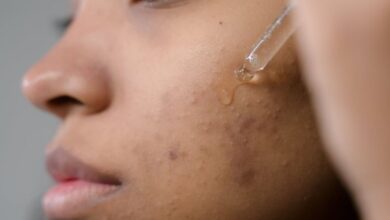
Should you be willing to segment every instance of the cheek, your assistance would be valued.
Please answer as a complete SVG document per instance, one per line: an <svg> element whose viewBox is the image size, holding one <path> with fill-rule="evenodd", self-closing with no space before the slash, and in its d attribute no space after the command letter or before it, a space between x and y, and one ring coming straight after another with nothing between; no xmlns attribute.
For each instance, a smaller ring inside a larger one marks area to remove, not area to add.
<svg viewBox="0 0 390 220"><path fill-rule="evenodd" d="M248 185L256 180L257 171L251 168L256 165L259 153L258 152L265 148L271 149L279 135L277 130L278 118L281 106L278 96L272 93L267 86L255 88L240 88L236 95L237 99L233 105L227 106L220 102L217 85L219 81L224 80L235 81L233 73L234 68L239 65L239 58L229 54L240 54L232 49L226 49L222 44L226 41L212 42L200 38L198 42L209 42L205 45L201 43L197 44L190 50L185 47L177 47L175 51L167 50L164 56L152 56L149 60L151 65L136 65L132 67L144 66L142 71L123 77L129 79L118 83L128 86L122 86L124 92L120 94L122 100L115 109L122 109L118 115L128 115L129 124L135 129L140 142L148 142L137 151L143 152L142 161L145 167L161 167L157 163L172 163L177 164L187 162L186 169L201 162L195 159L189 163L192 158L204 158L205 162L209 158L221 164L222 167L229 167L236 182L243 185ZM180 165L172 169L184 169ZM163 63L163 66L158 66L154 63ZM171 60L178 60L174 64ZM247 94L256 94L251 96Z"/></svg>
<svg viewBox="0 0 390 220"><path fill-rule="evenodd" d="M139 50L132 50L140 59L130 64L123 59L120 63L129 71L117 70L128 74L122 74L117 80L119 87L114 115L119 123L117 128L119 147L117 151L121 170L137 188L142 188L146 194L140 193L146 204L158 201L174 204L189 202L188 207L203 204L215 201L209 197L224 198L227 192L236 192L244 197L241 193L250 191L268 195L278 188L276 184L285 182L282 173L286 171L285 164L294 157L287 143L292 140L290 130L298 128L285 119L295 114L295 109L290 108L289 92L274 85L267 85L256 87L242 87L237 92L235 102L229 106L223 105L218 99L218 92L214 87L220 79L234 80L233 70L240 65L241 59L247 50L246 46L233 43L234 38L223 35L227 39L217 39L218 31L208 32L212 35L194 34L197 38L184 34L174 42L167 41L154 48L147 47L148 42L140 40ZM248 36L241 44L250 45L251 40ZM298 145L305 137L293 140ZM214 20L216 28L220 28L217 20ZM225 20L223 26L228 26L229 22ZM152 195L151 201L146 201Z"/></svg>
<svg viewBox="0 0 390 220"><path fill-rule="evenodd" d="M180 64L176 65L168 63L160 69L152 66L146 66L148 71L127 77L129 82L123 82L122 100L116 102L112 114L117 122L117 137L120 147L116 149L121 171L138 191L134 194L146 204L154 204L158 201L169 209L182 210L191 210L195 213L206 212L205 210L215 208L216 204L227 203L236 207L252 202L249 206L255 210L258 198L268 198L273 201L283 200L283 196L273 197L274 193L284 189L287 182L292 189L284 194L289 195L302 192L302 186L311 184L303 172L308 164L299 159L297 153L308 156L316 155L316 150L306 151L307 147L313 147L317 143L310 137L310 132L298 132L302 123L310 122L310 111L300 111L308 106L307 99L301 92L287 83L283 85L267 84L260 86L245 86L238 89L234 104L226 106L220 102L213 83L224 75L232 74L230 66L214 71L215 63L221 62L216 59L212 62L207 62L198 57L189 65ZM236 198L227 201L227 193ZM299 147L292 150L291 143ZM297 184L304 182L308 184Z"/></svg>
<svg viewBox="0 0 390 220"><path fill-rule="evenodd" d="M203 84L195 86L189 85L184 87L178 86L165 90L153 105L140 107L140 109L149 109L145 115L143 128L151 146L140 148L148 154L150 158L159 158L158 161L168 166L171 172L166 171L164 175L174 175L173 171L195 173L205 172L200 170L208 168L215 173L209 175L214 175L224 173L234 180L238 185L248 185L255 180L256 171L252 168L257 166L258 158L262 148L272 149L278 137L277 127L279 110L278 105L265 90L262 96L258 96L255 100L248 98L240 100L230 106L226 106L220 103L212 87ZM211 167L220 167L215 169Z"/></svg>

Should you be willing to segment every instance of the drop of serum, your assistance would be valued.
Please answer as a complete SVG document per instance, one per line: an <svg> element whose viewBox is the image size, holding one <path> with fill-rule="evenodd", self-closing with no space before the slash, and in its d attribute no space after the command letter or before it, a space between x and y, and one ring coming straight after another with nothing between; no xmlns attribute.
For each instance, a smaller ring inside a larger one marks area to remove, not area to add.
<svg viewBox="0 0 390 220"><path fill-rule="evenodd" d="M227 77L221 80L221 84L218 87L220 101L225 105L232 105L236 91L240 86L250 84L258 84L264 81L267 74L263 72L268 64L293 34L298 27L294 21L293 16L296 6L295 0L293 1L284 8L282 12L268 28L265 32L254 45L250 52L246 57L243 65ZM233 75L236 79L231 79Z"/></svg>
<svg viewBox="0 0 390 220"><path fill-rule="evenodd" d="M258 84L262 81L260 76L262 75L261 72L252 72L248 70L245 66L246 65L242 65L241 67L234 71L234 74L230 74L229 73L230 77L226 77L221 80L217 86L218 94L219 101L224 105L231 105L234 101L235 95L238 88L244 85L254 85Z"/></svg>
<svg viewBox="0 0 390 220"><path fill-rule="evenodd" d="M250 71L247 67L246 69L246 65L244 64L238 69L234 71L234 74L237 80L242 83L247 84L257 84L259 81L260 77L260 72L258 72Z"/></svg>

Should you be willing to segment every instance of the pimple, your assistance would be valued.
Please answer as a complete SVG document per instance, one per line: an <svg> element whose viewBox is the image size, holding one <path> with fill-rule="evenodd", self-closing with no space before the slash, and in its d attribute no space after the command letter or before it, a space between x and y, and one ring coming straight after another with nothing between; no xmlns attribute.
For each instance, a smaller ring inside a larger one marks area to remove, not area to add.
<svg viewBox="0 0 390 220"><path fill-rule="evenodd" d="M175 150L170 150L168 153L169 159L173 161L177 160L179 156L177 151Z"/></svg>

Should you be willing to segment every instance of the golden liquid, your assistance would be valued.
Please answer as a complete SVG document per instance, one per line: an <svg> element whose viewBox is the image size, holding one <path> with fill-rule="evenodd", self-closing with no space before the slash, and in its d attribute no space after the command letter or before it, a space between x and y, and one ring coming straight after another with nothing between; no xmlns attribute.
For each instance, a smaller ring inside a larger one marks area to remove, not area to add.
<svg viewBox="0 0 390 220"><path fill-rule="evenodd" d="M217 86L217 90L218 98L219 100L222 104L227 106L232 104L234 101L235 96L237 89L244 84L238 81L234 81L232 82L226 83L220 84L222 85Z"/></svg>
<svg viewBox="0 0 390 220"><path fill-rule="evenodd" d="M216 88L218 96L219 101L224 105L231 105L234 101L236 93L236 92L241 86L257 84L260 82L260 72L251 72L243 65L232 74L229 74L229 76L226 76L221 79L218 80L220 81L216 84Z"/></svg>

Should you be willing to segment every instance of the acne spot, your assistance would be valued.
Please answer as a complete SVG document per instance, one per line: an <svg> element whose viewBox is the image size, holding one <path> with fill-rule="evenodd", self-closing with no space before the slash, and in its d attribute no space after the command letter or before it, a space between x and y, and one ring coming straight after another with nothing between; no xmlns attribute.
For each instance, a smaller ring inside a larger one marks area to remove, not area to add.
<svg viewBox="0 0 390 220"><path fill-rule="evenodd" d="M248 138L253 131L252 130L253 126L256 122L255 118L249 117L241 117L241 115L237 116L238 120L235 124L226 123L224 126L224 129L232 145L236 147L239 147L240 151L240 153L245 152L244 150L247 146L249 142Z"/></svg>
<svg viewBox="0 0 390 220"><path fill-rule="evenodd" d="M230 142L229 154L231 158L231 165L233 169L233 176L234 180L238 186L243 187L249 187L255 180L256 172L254 169L255 166L254 163L257 154L256 152L256 148L252 145L250 137L253 132L257 123L256 118L249 116L244 116L239 118L234 127L229 123L225 124L224 129L226 133L229 138Z"/></svg>
<svg viewBox="0 0 390 220"><path fill-rule="evenodd" d="M238 184L241 186L248 186L252 183L253 183L256 176L256 173L254 169L251 168L241 173L241 175L238 181Z"/></svg>
<svg viewBox="0 0 390 220"><path fill-rule="evenodd" d="M241 133L245 133L244 132L252 130L252 128L255 123L256 122L254 118L250 117L243 119L240 124L239 130Z"/></svg>
<svg viewBox="0 0 390 220"><path fill-rule="evenodd" d="M170 150L168 154L170 160L173 161L177 160L179 156L177 151L175 150Z"/></svg>
<svg viewBox="0 0 390 220"><path fill-rule="evenodd" d="M181 148L177 147L173 147L169 149L167 153L167 156L170 161L176 161L181 158L186 158L187 156L187 152L179 150ZM178 146L180 145L175 145Z"/></svg>
<svg viewBox="0 0 390 220"><path fill-rule="evenodd" d="M230 159L231 157L232 175L236 184L241 187L251 187L257 180L257 173L256 169L258 161L258 153L259 147L256 143L259 135L263 137L262 139L273 138L277 133L277 122L279 118L279 110L270 113L264 108L264 113L260 116L262 117L249 114L241 114L240 117L236 114L238 110L233 110L235 116L235 120L223 124L223 128L227 138L229 147L227 148Z"/></svg>

